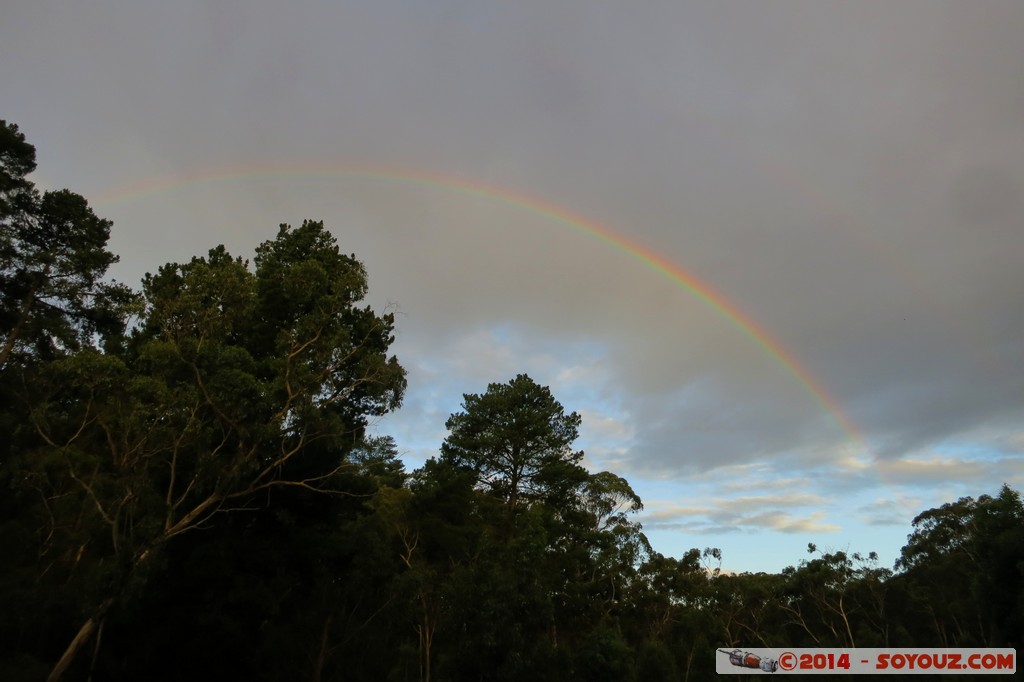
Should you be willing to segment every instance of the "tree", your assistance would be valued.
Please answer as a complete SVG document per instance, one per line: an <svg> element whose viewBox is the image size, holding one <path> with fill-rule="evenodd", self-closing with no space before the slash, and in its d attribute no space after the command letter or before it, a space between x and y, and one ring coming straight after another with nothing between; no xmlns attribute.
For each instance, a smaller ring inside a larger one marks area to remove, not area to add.
<svg viewBox="0 0 1024 682"><path fill-rule="evenodd" d="M32 419L40 438L32 476L47 498L68 502L93 530L83 548L85 555L112 566L92 606L50 677L58 679L84 643L100 628L107 612L147 582L164 544L201 526L221 511L267 505L269 490L295 490L313 494L338 492L347 453L361 443L369 419L398 407L405 387L404 369L386 352L393 339L393 317L355 306L366 292L366 271L354 257L341 254L333 237L318 222L307 222L297 229L282 225L277 237L258 248L254 271L220 247L186 264L169 264L144 280L144 316L122 355L84 351L50 364Z"/></svg>
<svg viewBox="0 0 1024 682"><path fill-rule="evenodd" d="M394 624L402 616L394 578L400 567L378 514L367 503L403 477L388 439L369 438L346 458L346 467L331 485L345 494L327 495L293 487L278 489L244 513L219 514L204 523L201 532L186 533L164 546L160 570L148 581L142 594L107 616L95 677L113 680L178 680L202 670L207 677L220 679L283 680L387 679L403 634Z"/></svg>
<svg viewBox="0 0 1024 682"><path fill-rule="evenodd" d="M977 556L984 568L975 578L977 595L985 614L993 624L990 646L1020 648L1024 643L1024 503L1019 492L1004 484L996 497L982 499L975 518L977 533L976 548Z"/></svg>
<svg viewBox="0 0 1024 682"><path fill-rule="evenodd" d="M490 384L485 394L464 394L463 411L452 415L446 424L450 432L441 447L441 460L429 462L419 477L435 486L467 481L473 494L467 528L474 528L472 550L459 562L445 562L454 569L448 581L458 586L447 600L448 621L461 627L456 633L442 631L437 642L451 641L435 659L448 661L444 673L457 678L521 679L557 669L570 675L574 664L583 677L631 671L632 652L615 625L629 587L637 580L636 566L651 550L638 525L629 521L627 515L642 509L642 503L625 479L607 472L590 475L580 464L583 453L572 449L581 421L579 415L566 412L547 389L523 374L504 384ZM580 647L611 648L600 664L572 655ZM424 536L420 534L420 553L424 553Z"/></svg>
<svg viewBox="0 0 1024 682"><path fill-rule="evenodd" d="M480 488L504 501L510 510L521 504L544 500L562 500L570 498L587 477L586 471L579 465L584 452L571 450L571 445L577 437L581 418L575 412L568 414L547 388L538 385L527 375L522 374L505 384L490 383L485 394L464 394L463 411L452 415L445 423L450 432L441 447L441 459L473 473Z"/></svg>
<svg viewBox="0 0 1024 682"><path fill-rule="evenodd" d="M610 472L599 472L588 477L583 486L581 498L581 507L593 516L595 529L602 531L621 524L628 523L627 514L640 512L643 508L642 501L624 478Z"/></svg>
<svg viewBox="0 0 1024 682"><path fill-rule="evenodd" d="M820 554L819 558L801 562L798 568L788 567L782 572L789 582L784 591L780 606L790 619L790 624L799 628L818 646L834 646L855 647L857 631L856 621L863 606L853 597L854 589L864 579L867 569L859 552L849 557L845 551L820 552L813 543L808 543L808 554ZM873 560L877 557L872 553L869 557ZM855 568L855 561L863 565Z"/></svg>
<svg viewBox="0 0 1024 682"><path fill-rule="evenodd" d="M39 194L25 176L35 168L35 150L14 125L0 121L0 287L0 370L19 354L49 359L91 344L98 339L110 344L121 340L126 313L136 298L124 285L102 281L107 270L118 258L106 249L111 223L96 216L83 197L67 190Z"/></svg>
<svg viewBox="0 0 1024 682"><path fill-rule="evenodd" d="M19 615L3 623L2 639L12 635L33 645L44 640L79 603L68 582L55 579L64 567L85 574L78 550L90 533L85 522L89 510L76 507L71 500L50 495L53 491L41 482L40 472L52 469L52 459L34 457L38 439L31 415L51 364L83 349L100 347L115 350L122 345L128 316L137 302L134 294L120 284L102 281L107 269L117 259L106 248L111 223L95 216L83 197L66 190L40 194L27 176L36 168L35 150L15 125L0 120L0 406L0 487L0 534L12 549L0 566L3 587L0 610ZM70 412L78 407L68 398L62 408Z"/></svg>
<svg viewBox="0 0 1024 682"><path fill-rule="evenodd" d="M678 667L671 651L663 642L655 640L645 642L638 652L635 679L647 682L672 682L679 679Z"/></svg>
<svg viewBox="0 0 1024 682"><path fill-rule="evenodd" d="M905 588L910 601L906 608L920 614L916 622L930 628L928 635L947 646L983 645L988 646L1010 646L1024 642L1024 620L1021 616L1024 599L1024 507L1019 493L1004 484L997 496L963 497L954 502L922 512L913 521L914 530L897 563L897 578ZM950 585L958 585L962 589L950 590Z"/></svg>
<svg viewBox="0 0 1024 682"><path fill-rule="evenodd" d="M0 120L0 214L5 222L11 220L18 215L20 211L30 206L34 197L34 185L25 177L36 169L35 146L27 142L17 125Z"/></svg>

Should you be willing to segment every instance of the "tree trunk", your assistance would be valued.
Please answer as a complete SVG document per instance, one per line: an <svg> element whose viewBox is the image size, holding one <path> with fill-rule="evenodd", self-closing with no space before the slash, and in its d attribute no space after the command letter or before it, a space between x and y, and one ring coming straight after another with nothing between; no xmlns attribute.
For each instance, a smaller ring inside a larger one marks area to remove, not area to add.
<svg viewBox="0 0 1024 682"><path fill-rule="evenodd" d="M329 615L325 623L322 634L318 655L316 660L312 678L313 682L321 682L323 670L330 654L328 645L330 629L333 620L333 616Z"/></svg>
<svg viewBox="0 0 1024 682"><path fill-rule="evenodd" d="M418 635L419 642L420 664L420 676L421 682L430 682L431 672L431 652L432 642L436 625L431 618L427 608L426 600L421 597L421 603L424 610L422 615L421 624L417 624L415 628Z"/></svg>
<svg viewBox="0 0 1024 682"><path fill-rule="evenodd" d="M112 598L108 599L99 608L94 616L86 620L70 643L61 657L55 665L47 679L47 682L57 682L61 678L73 661L80 648L87 643L102 622L103 618L113 602Z"/></svg>

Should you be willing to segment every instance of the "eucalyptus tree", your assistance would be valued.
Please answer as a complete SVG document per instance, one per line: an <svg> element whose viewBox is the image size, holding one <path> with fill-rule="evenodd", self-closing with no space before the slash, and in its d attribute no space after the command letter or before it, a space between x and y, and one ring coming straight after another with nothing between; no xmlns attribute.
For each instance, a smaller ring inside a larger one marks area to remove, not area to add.
<svg viewBox="0 0 1024 682"><path fill-rule="evenodd" d="M912 637L927 638L947 646L1019 646L1024 640L1024 516L1024 506L1019 492L1004 484L996 496L965 497L922 512L913 521L913 530L896 564L897 573L894 580L905 592L907 600L902 609L916 616L905 621Z"/></svg>
<svg viewBox="0 0 1024 682"><path fill-rule="evenodd" d="M336 494L348 453L361 442L369 420L400 406L405 384L404 370L387 351L393 340L393 316L356 305L367 293L366 269L352 256L344 255L322 223L307 221L297 230L283 224L276 238L258 247L253 267L219 247L184 264L170 263L144 279L141 321L121 354L82 351L50 365L31 419L39 437L32 478L45 498L59 501L78 517L71 525L55 514L49 544L59 543L64 528L88 528L88 532L67 540L80 545L78 556L106 566L104 578L50 678L58 679L80 649L102 625L106 613L148 580L166 542L200 527L218 513L248 508L274 488Z"/></svg>

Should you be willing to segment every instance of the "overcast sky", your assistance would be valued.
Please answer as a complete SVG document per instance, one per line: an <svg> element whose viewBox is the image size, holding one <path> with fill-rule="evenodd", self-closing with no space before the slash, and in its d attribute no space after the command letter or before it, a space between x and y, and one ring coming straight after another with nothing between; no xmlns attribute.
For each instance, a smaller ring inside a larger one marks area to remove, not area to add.
<svg viewBox="0 0 1024 682"><path fill-rule="evenodd" d="M657 551L678 555L690 547L721 546L726 569L777 571L804 558L806 545L878 553L890 568L917 512L966 495L995 494L1002 483L1024 484L1024 2L1002 1L518 2L431 0L172 2L8 0L0 12L0 117L17 124L38 149L37 185L79 191L114 225L111 248L123 258L112 274L131 284L166 261L187 259L219 243L246 257L281 224L320 218L368 266L373 306L398 306L396 354L410 374L406 406L376 427L395 436L411 469L436 452L463 395L526 372L584 418L581 442L589 468L613 470L631 481L647 505L641 520ZM702 281L715 305L619 245L587 233L597 228L661 259L682 278Z"/></svg>

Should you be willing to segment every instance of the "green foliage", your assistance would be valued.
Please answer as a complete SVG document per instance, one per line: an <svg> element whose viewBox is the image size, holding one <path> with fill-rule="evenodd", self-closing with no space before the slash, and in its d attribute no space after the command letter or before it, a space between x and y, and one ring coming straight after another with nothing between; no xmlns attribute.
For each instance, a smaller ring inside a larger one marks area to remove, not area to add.
<svg viewBox="0 0 1024 682"><path fill-rule="evenodd" d="M674 657L666 645L660 641L645 642L638 652L635 679L645 682L673 682L679 679L678 668Z"/></svg>
<svg viewBox="0 0 1024 682"><path fill-rule="evenodd" d="M340 255L333 238L317 223L306 223L296 231L284 225L276 238L259 247L255 271L220 247L186 264L169 264L144 280L140 323L128 342L115 353L86 348L42 364L23 393L36 439L27 441L17 460L23 482L37 491L43 506L39 562L52 561L51 576L76 577L83 619L103 619L111 608L115 620L165 567L167 541L199 528L209 528L217 512L265 505L268 491L277 488L336 496L351 482L350 466L376 467L379 477L403 478L379 442L368 444L361 461L349 466L345 457L362 439L368 419L398 407L405 387L404 370L385 352L392 341L393 318L353 305L366 293L365 273L357 260Z"/></svg>
<svg viewBox="0 0 1024 682"><path fill-rule="evenodd" d="M633 679L633 651L617 629L606 625L597 627L584 638L577 649L575 657L575 679L588 682L601 682L607 680L622 680L627 682Z"/></svg>
<svg viewBox="0 0 1024 682"><path fill-rule="evenodd" d="M978 560L983 568L976 576L975 590L986 618L994 625L990 641L992 646L1015 647L1019 651L1024 643L1024 506L1020 493L1005 484L995 498L982 498L975 521L976 532L975 543Z"/></svg>
<svg viewBox="0 0 1024 682"><path fill-rule="evenodd" d="M627 522L627 514L639 512L644 508L642 502L625 479L610 472L601 472L588 477L584 483L581 495L581 505L585 511L593 516L595 527L601 530Z"/></svg>
<svg viewBox="0 0 1024 682"><path fill-rule="evenodd" d="M486 393L464 395L464 410L447 420L451 433L442 445L440 457L413 474L410 496L390 492L375 503L387 517L408 570L402 578L414 586L409 594L424 678L431 669L451 679L521 679L563 670L562 679L582 675L586 665L574 653L597 624L614 619L637 576L635 568L650 546L628 515L642 509L642 502L625 480L608 472L590 475L578 464L583 454L572 450L580 422L578 414L567 414L548 389L521 374L506 384L490 384ZM621 670L630 673L632 653L622 660ZM619 669L607 661L599 668Z"/></svg>
<svg viewBox="0 0 1024 682"><path fill-rule="evenodd" d="M38 360L49 360L99 341L111 347L121 342L127 314L135 308L135 297L125 286L102 281L105 272L118 258L106 249L111 223L96 216L84 198L67 190L39 193L25 176L35 168L35 150L14 125L0 121L0 336L0 369L14 362L23 364Z"/></svg>
<svg viewBox="0 0 1024 682"><path fill-rule="evenodd" d="M575 412L567 414L548 389L537 384L527 375L522 374L505 384L490 383L486 394L464 394L463 411L452 415L445 424L451 433L441 446L442 460L473 473L478 486L502 500L511 508L535 501L555 502L568 499L586 478L586 471L579 465L584 453L571 451L571 445L577 437L581 419Z"/></svg>
<svg viewBox="0 0 1024 682"><path fill-rule="evenodd" d="M1004 485L997 496L966 497L919 514L913 521L914 529L897 563L900 583L905 586L907 601L903 608L920 614L919 624L931 624L930 634L946 646L1019 646L1024 639L1024 537L1024 505L1018 492ZM949 585L958 585L959 589L950 592ZM944 599L935 599L935 594L944 594Z"/></svg>
<svg viewBox="0 0 1024 682"><path fill-rule="evenodd" d="M0 197L3 197L5 203L0 206L6 216L13 212L14 197L19 193L24 193L32 187L26 176L36 169L34 146L27 142L17 125L0 119Z"/></svg>

